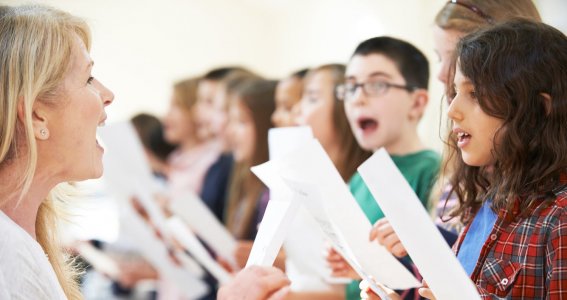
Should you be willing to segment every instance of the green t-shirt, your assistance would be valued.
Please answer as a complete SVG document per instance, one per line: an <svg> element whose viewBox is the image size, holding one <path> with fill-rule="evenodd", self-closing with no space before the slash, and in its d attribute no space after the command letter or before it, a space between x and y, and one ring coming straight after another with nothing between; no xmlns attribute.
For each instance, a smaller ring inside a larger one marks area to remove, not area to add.
<svg viewBox="0 0 567 300"><path fill-rule="evenodd" d="M439 155L435 152L430 150L424 150L418 152L402 156L391 155L391 158L417 195L424 206L428 208L428 201L431 188L435 181L439 172L441 159ZM373 224L378 220L384 217L384 214L374 199L372 195L359 174L355 173L349 182L349 189L369 220ZM353 281L346 287L346 300L360 299L359 281Z"/></svg>

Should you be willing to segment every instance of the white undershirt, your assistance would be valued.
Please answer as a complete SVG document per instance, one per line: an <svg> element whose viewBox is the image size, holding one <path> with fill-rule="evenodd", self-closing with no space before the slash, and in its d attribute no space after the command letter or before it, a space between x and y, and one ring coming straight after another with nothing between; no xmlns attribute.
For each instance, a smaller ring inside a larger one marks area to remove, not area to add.
<svg viewBox="0 0 567 300"><path fill-rule="evenodd" d="M25 299L47 299L52 300L63 299L67 299L58 281L55 273L45 253L40 245L24 230L0 210L0 299L14 300Z"/></svg>

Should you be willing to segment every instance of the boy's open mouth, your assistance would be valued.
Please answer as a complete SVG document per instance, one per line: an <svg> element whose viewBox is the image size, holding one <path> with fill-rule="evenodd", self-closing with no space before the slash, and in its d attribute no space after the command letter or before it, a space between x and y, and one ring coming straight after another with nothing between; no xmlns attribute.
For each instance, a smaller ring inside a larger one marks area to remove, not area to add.
<svg viewBox="0 0 567 300"><path fill-rule="evenodd" d="M374 131L376 130L378 126L378 122L376 120L369 118L360 118L358 121L358 125L361 130L365 133L369 133Z"/></svg>

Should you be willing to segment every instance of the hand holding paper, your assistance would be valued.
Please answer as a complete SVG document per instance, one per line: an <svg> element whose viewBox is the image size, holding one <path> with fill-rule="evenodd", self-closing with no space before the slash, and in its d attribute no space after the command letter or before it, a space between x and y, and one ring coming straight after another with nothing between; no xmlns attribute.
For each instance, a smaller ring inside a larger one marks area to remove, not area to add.
<svg viewBox="0 0 567 300"><path fill-rule="evenodd" d="M359 171L364 181L396 232L426 281L437 298L441 300L448 299L480 299L476 288L463 269L437 229L410 186L396 167L385 150L381 149L359 167Z"/></svg>
<svg viewBox="0 0 567 300"><path fill-rule="evenodd" d="M287 179L287 184L296 184L295 187L290 186L296 195L303 198L299 202L304 204L319 223L320 227L332 241L338 232L364 271L368 273L381 282L390 287L398 289L405 289L419 286L419 283L412 274L383 247L374 242L370 242L368 237L371 227L370 223L352 195L328 156L322 147L317 141L313 141L283 158L280 163L283 167L280 173L282 178ZM317 214L325 212L328 216L326 222L321 222ZM341 249L334 245L336 250L347 259ZM314 186L314 189L309 189L309 186ZM310 206L306 204L314 203Z"/></svg>
<svg viewBox="0 0 567 300"><path fill-rule="evenodd" d="M376 240L380 244L384 246L388 251L397 257L401 258L406 256L407 252L405 248L401 242L398 236L389 222L386 218L382 218L375 223L370 233L370 240Z"/></svg>
<svg viewBox="0 0 567 300"><path fill-rule="evenodd" d="M317 188L313 185L285 180L293 192L294 190L294 195L298 198L297 201L303 203L307 207L334 248L347 262L361 278L368 281L373 291L384 300L389 300L389 298L382 288L374 283L371 276L366 272L359 262L351 247L340 230L329 216L324 205Z"/></svg>
<svg viewBox="0 0 567 300"><path fill-rule="evenodd" d="M344 277L359 281L360 277L348 263L337 251L330 247L327 254L326 259L332 271L332 275L336 277Z"/></svg>
<svg viewBox="0 0 567 300"><path fill-rule="evenodd" d="M168 221L168 225L175 239L201 263L221 284L228 283L231 279L230 274L223 269L210 255L206 249L191 231L187 228L186 224L177 217L171 217Z"/></svg>
<svg viewBox="0 0 567 300"><path fill-rule="evenodd" d="M229 263L232 269L236 269L237 265L233 255L236 249L237 242L234 238L222 224L218 220L198 196L188 191L186 194L175 196L170 203L170 208L173 213L181 218L216 254Z"/></svg>

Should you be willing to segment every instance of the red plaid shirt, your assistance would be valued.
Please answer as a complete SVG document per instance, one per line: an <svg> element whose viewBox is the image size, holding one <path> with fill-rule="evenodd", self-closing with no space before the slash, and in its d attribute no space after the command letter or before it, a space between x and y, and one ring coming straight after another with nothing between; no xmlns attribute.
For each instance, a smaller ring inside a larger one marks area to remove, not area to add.
<svg viewBox="0 0 567 300"><path fill-rule="evenodd" d="M505 210L500 211L496 222L488 238L482 247L478 261L471 277L483 299L503 298L508 299L567 299L567 174L562 175L560 181L562 186L555 190L556 199L553 203L541 204L531 210L528 218L513 218L511 214ZM465 228L454 247L457 254L470 225Z"/></svg>

